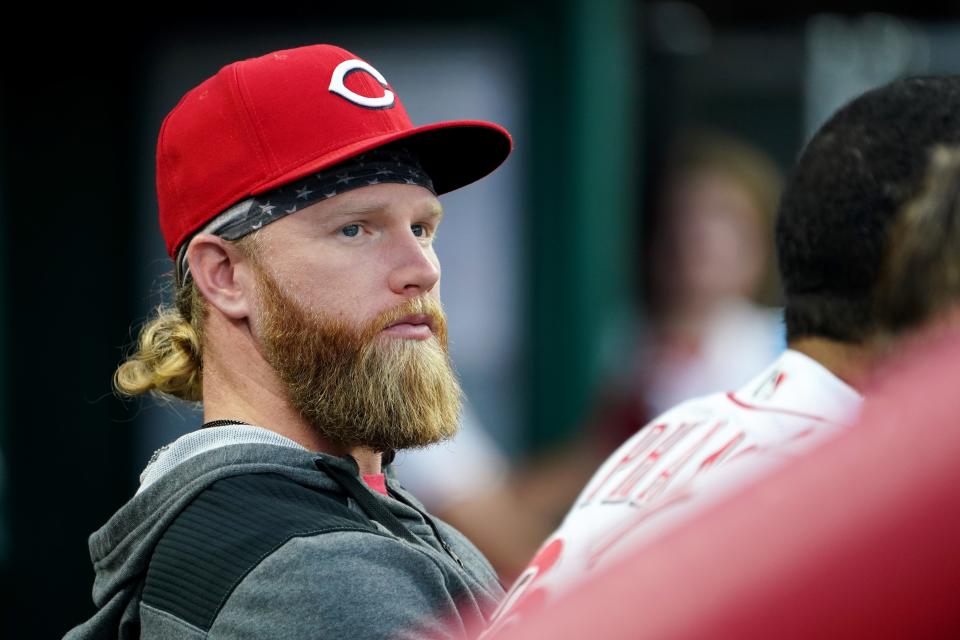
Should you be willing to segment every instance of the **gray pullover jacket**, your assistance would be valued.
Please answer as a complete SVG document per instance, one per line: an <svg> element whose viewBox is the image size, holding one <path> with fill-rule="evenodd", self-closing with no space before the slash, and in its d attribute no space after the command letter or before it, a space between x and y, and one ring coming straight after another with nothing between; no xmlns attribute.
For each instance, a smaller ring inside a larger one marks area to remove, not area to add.
<svg viewBox="0 0 960 640"><path fill-rule="evenodd" d="M183 639L418 638L460 638L485 625L505 592L488 562L469 541L449 525L426 514L426 509L387 474L388 497L371 490L359 479L354 460L309 451L294 442L258 426L211 426L187 435L157 452L141 476L141 489L88 539L96 575L92 595L99 612L67 633L66 640L105 638Z"/></svg>

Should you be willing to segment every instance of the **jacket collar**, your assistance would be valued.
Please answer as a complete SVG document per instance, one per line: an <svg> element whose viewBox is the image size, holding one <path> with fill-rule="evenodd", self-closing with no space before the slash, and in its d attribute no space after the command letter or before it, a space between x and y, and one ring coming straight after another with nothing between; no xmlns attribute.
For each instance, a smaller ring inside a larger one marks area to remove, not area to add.
<svg viewBox="0 0 960 640"><path fill-rule="evenodd" d="M221 447L239 444L268 444L307 451L304 447L294 441L268 429L259 426L235 423L226 425L205 427L186 434L155 451L140 476L140 486L136 493L142 492L148 486L180 464L193 457Z"/></svg>

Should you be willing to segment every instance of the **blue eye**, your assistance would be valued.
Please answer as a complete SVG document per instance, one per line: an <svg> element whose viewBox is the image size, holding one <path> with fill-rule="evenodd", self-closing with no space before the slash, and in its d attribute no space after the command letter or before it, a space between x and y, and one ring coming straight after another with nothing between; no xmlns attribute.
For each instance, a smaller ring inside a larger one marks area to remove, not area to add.
<svg viewBox="0 0 960 640"><path fill-rule="evenodd" d="M357 224L353 224L345 226L341 229L341 233L345 236L349 237L353 237L357 235L360 230L360 226Z"/></svg>
<svg viewBox="0 0 960 640"><path fill-rule="evenodd" d="M416 237L423 237L426 233L424 226L420 224L414 224L416 225L411 225L411 229Z"/></svg>

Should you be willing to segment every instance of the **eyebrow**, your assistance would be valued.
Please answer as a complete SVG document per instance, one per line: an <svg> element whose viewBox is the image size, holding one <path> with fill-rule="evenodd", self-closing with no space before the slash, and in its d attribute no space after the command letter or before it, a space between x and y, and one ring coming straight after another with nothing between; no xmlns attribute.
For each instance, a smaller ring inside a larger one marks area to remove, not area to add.
<svg viewBox="0 0 960 640"><path fill-rule="evenodd" d="M389 206L389 202L374 202L368 204L351 207L330 214L327 219L333 221L376 213L383 210ZM442 206L439 202L433 202L428 207L425 215L435 218L438 223L443 217L445 212Z"/></svg>
<svg viewBox="0 0 960 640"><path fill-rule="evenodd" d="M428 214L432 217L438 222L444 218L445 212L442 206L439 202L437 202L430 206L430 210Z"/></svg>

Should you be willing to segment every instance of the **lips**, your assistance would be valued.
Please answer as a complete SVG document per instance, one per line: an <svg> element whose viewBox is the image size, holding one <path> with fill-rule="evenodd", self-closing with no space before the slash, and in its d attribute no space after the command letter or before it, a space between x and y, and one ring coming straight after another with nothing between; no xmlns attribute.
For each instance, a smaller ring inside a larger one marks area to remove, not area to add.
<svg viewBox="0 0 960 640"><path fill-rule="evenodd" d="M387 329L401 325L425 325L430 329L431 333L434 330L432 317L427 314L414 314L405 316L384 327Z"/></svg>
<svg viewBox="0 0 960 640"><path fill-rule="evenodd" d="M434 318L428 314L409 314L399 318L388 325L382 330L382 334L396 338L419 340L427 340L435 336L434 331Z"/></svg>

